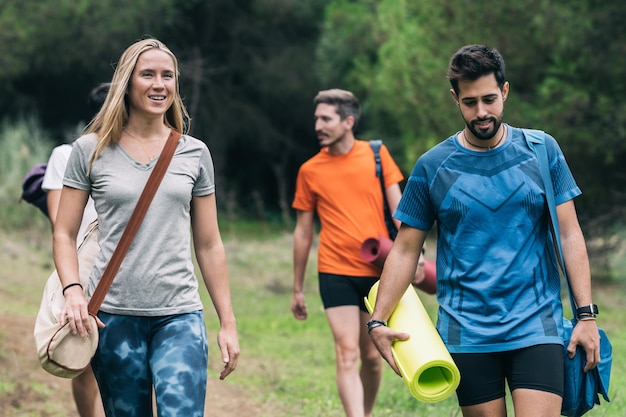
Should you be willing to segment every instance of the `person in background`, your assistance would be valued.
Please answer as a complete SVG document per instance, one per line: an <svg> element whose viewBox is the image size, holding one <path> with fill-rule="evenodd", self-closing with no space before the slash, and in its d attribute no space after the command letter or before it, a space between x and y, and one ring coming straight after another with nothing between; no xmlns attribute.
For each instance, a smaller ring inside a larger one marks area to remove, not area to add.
<svg viewBox="0 0 626 417"><path fill-rule="evenodd" d="M564 382L563 311L560 295L561 283L550 232L550 219L538 159L527 144L522 130L503 123L504 104L509 94L509 84L506 80L504 60L498 50L482 45L463 46L452 56L448 70L452 96L466 126L418 158L394 216L402 225L383 269L375 308L369 323L370 335L383 357L400 374L390 350L394 340L406 340L410 335L386 327L386 322L412 278L421 248L429 230L437 221L437 295L439 304L437 328L462 375L456 394L464 417L506 417L505 383L511 392L515 417L560 416ZM578 221L573 199L581 193L554 138L545 134L565 264L576 304L578 321L567 349L572 357L578 344L583 346L587 362L585 370L595 368L599 361L599 334L596 322L597 307L593 304L589 263L584 238Z"/></svg>
<svg viewBox="0 0 626 417"><path fill-rule="evenodd" d="M63 182L63 188L54 230L54 260L65 291L65 305L62 312L68 319L72 331L82 336L99 330L99 345L91 364L98 383L107 416L144 417L153 414L152 386L159 415L200 417L204 415L208 358L206 329L194 266L189 231L191 226L196 261L220 322L217 340L224 366L219 379L224 379L235 370L240 352L230 293L225 251L218 226L213 165L209 150L203 142L186 134L190 119L179 92L179 70L177 58L163 43L155 39L143 39L132 44L123 53L116 67L105 102L82 136L75 141ZM76 239L84 208L90 194L94 200L99 223L100 249L90 278L89 295L93 292L122 234L165 143L174 130L182 133L172 160L144 219L98 313L98 329L91 328L88 320L87 301L79 284L76 251Z"/></svg>
<svg viewBox="0 0 626 417"><path fill-rule="evenodd" d="M72 144L63 144L54 148L50 156L42 184L42 189L47 192L46 199L50 221L53 231L55 223L61 192L63 185L63 177L72 148ZM72 379L71 385L73 397L80 417L104 417L104 411L97 383L90 365L83 373ZM80 245L86 229L88 225L95 221L97 217L93 200L89 198L83 214L82 222L79 231L77 244ZM96 112L102 106L110 85L105 83L98 86L92 90L89 96L89 104Z"/></svg>
<svg viewBox="0 0 626 417"><path fill-rule="evenodd" d="M305 320L308 316L304 293L305 270L314 235L314 215L318 215L321 223L318 258L319 288L327 319L333 334L336 358L336 382L346 417L371 417L382 376L381 358L364 331L369 316L363 300L377 279L382 269L360 258L360 247L363 241L372 236L388 236L383 213L383 197L387 200L392 211L401 197L399 182L404 178L385 146L380 149L386 192L383 196L375 170L374 154L368 142L355 139L354 133L360 114L358 99L349 91L334 89L319 92L315 98L315 130L321 150L299 168L293 208L297 210L297 222L293 236L294 279L291 309L296 319Z"/></svg>
<svg viewBox="0 0 626 417"><path fill-rule="evenodd" d="M47 192L46 197L50 223L53 228L54 228L62 187L62 183L63 177L72 148L72 144L65 143L54 148L50 156L42 184L42 189ZM104 101L110 85L107 83L102 83L91 91L89 97L89 107L94 109L96 113ZM88 225L96 219L96 214L92 199L89 197L78 236L82 237L83 233Z"/></svg>

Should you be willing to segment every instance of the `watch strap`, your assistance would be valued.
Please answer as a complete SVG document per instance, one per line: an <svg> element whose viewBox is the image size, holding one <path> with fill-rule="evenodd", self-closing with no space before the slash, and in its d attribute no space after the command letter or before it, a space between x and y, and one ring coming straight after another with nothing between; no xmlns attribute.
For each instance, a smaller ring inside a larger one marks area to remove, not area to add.
<svg viewBox="0 0 626 417"><path fill-rule="evenodd" d="M591 304L583 306L577 308L576 311L576 315L578 316L583 315L587 315L596 316L599 312L598 308L596 304Z"/></svg>

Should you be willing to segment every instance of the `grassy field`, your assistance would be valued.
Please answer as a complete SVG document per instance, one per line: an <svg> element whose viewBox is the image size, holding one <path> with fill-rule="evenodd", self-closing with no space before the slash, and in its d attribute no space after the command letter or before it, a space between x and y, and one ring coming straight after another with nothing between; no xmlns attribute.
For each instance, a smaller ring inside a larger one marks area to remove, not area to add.
<svg viewBox="0 0 626 417"><path fill-rule="evenodd" d="M225 239L229 256L234 301L237 312L243 355L236 381L245 385L262 400L271 399L286 405L289 416L343 416L334 383L334 362L332 338L326 322L318 295L314 255L310 261L306 284L307 302L310 314L309 321L299 322L292 318L289 308L291 297L291 236L284 233L271 234L263 233L244 236L226 232ZM624 288L621 282L595 286L595 300L602 308L599 324L607 330L614 347L613 378L610 391L612 401L590 411L588 416L626 416L626 401L621 393L626 365L620 359L626 350L626 339L622 330L626 324L626 315L619 307ZM403 417L422 415L439 416L460 416L454 396L436 404L421 403L412 398L404 382L386 367L375 415ZM435 297L420 292L420 298L434 320L436 312Z"/></svg>
<svg viewBox="0 0 626 417"><path fill-rule="evenodd" d="M261 417L311 417L343 415L334 380L334 357L332 340L318 295L314 252L310 260L306 284L307 300L310 318L303 322L294 320L289 309L291 297L291 237L289 233L255 224L223 224L222 229L228 255L233 301L237 316L242 354L237 371L225 382L237 388L235 394L259 407L254 415ZM0 366L21 362L13 358L6 346L12 336L6 333L8 319L35 317L40 298L41 287L52 267L49 244L49 231L36 229L26 233L2 232L2 268L0 284L0 316L3 321L0 330ZM625 366L621 358L626 349L626 339L622 330L626 324L626 315L620 307L623 284L618 283L595 285L595 300L601 307L600 325L606 329L613 343L615 354L610 392L612 401L594 409L587 415L619 417L626 415L626 401L622 393ZM454 396L435 404L422 403L413 399L403 381L386 367L375 415L400 417L421 415L440 416L460 416ZM19 372L12 372L0 378L0 415L7 416L10 408L27 384L31 384L30 391L39 392L40 396L28 401L40 401L42 413L27 415L66 416L67 410L55 402L57 386L44 385L37 377L30 380L10 380L20 378ZM203 291L210 342L210 378L215 379L221 366L215 342L216 320L205 290ZM420 294L422 301L433 318L436 310L434 296ZM19 360L35 361L34 357Z"/></svg>
<svg viewBox="0 0 626 417"><path fill-rule="evenodd" d="M328 327L318 294L315 268L316 258L312 251L305 283L309 319L303 322L295 320L290 312L292 269L291 236L286 233L250 235L243 238L227 231L225 237L229 258L234 302L237 313L243 356L237 378L260 396L262 401L270 399L286 405L286 416L343 416L342 408L336 392L334 376L334 351L331 332ZM432 415L455 415L455 403L452 398L436 405L418 404L410 395L408 389L402 380L386 367L385 378L376 412L376 416L399 416L418 415L425 411ZM435 305L431 296L424 295L424 299L433 310ZM248 367L248 358L253 365Z"/></svg>

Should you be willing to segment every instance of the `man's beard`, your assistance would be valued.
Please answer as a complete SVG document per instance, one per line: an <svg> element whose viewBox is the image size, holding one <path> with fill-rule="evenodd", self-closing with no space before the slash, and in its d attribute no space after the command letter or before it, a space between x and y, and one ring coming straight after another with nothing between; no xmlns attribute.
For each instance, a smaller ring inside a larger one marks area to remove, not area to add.
<svg viewBox="0 0 626 417"><path fill-rule="evenodd" d="M337 137L333 138L328 134L324 133L320 134L322 135L324 139L320 141L318 138L318 143L320 147L321 148L330 146L340 141L345 138L345 133Z"/></svg>
<svg viewBox="0 0 626 417"><path fill-rule="evenodd" d="M466 125L474 137L481 140L489 140L493 138L498 131L502 123L503 117L502 113L499 118L491 117L480 119L475 119L470 122L466 121ZM473 128L476 123L484 122L485 121L493 121L493 129L486 132Z"/></svg>

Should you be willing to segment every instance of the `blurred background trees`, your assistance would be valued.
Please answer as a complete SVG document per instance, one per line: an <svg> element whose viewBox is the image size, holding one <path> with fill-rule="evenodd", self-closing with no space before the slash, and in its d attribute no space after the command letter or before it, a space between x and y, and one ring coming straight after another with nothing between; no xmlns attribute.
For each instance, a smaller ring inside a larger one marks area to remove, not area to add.
<svg viewBox="0 0 626 417"><path fill-rule="evenodd" d="M419 155L463 126L451 98L446 73L449 57L462 45L482 42L499 49L505 58L511 89L504 119L515 126L542 128L557 138L584 193L576 202L582 219L599 219L609 223L624 216L626 172L626 118L623 75L626 71L626 3L597 0L535 0L495 2L478 2L463 0L227 0L0 0L0 120L9 121L25 116L37 118L53 144L70 141L94 111L87 106L88 93L96 84L110 80L117 58L131 42L149 35L163 40L178 56L181 66L181 90L193 118L192 134L208 143L215 160L220 205L229 215L262 219L274 217L289 225L295 177L300 164L318 150L313 130L312 99L318 90L336 87L353 90L361 100L364 114L356 135L363 139L383 138L407 176Z"/></svg>

